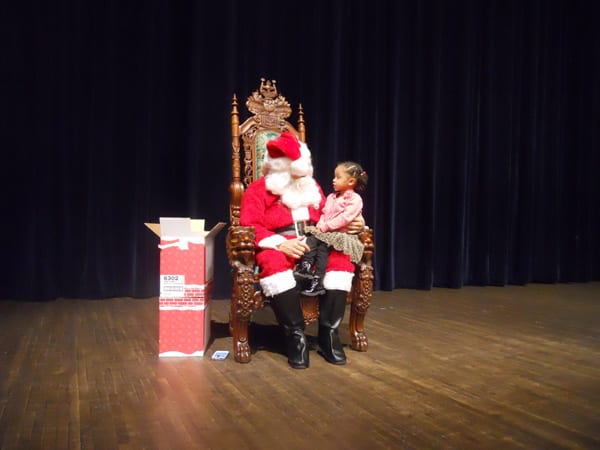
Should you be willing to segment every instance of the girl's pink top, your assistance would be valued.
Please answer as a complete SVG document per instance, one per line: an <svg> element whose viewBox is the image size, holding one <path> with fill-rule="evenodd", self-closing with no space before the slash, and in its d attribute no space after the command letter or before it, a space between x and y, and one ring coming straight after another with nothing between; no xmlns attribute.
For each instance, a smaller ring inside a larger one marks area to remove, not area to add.
<svg viewBox="0 0 600 450"><path fill-rule="evenodd" d="M351 189L346 191L340 196L334 193L328 195L323 209L323 213L316 227L323 232L334 231L347 231L346 226L361 213L363 206L362 197Z"/></svg>

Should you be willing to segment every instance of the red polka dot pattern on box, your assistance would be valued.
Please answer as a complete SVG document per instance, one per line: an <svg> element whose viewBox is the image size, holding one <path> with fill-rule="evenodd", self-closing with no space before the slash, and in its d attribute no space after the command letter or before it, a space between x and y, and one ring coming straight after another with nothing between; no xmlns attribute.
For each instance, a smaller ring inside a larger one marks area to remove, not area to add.
<svg viewBox="0 0 600 450"><path fill-rule="evenodd" d="M159 355L168 352L177 352L189 355L198 352L204 352L206 344L205 339L205 320L205 316L206 310L182 310L174 309L172 310L161 310L159 318Z"/></svg>
<svg viewBox="0 0 600 450"><path fill-rule="evenodd" d="M188 249L181 249L177 246L171 246L162 249L160 255L160 270L161 274L172 275L185 275L185 283L189 285L193 284L200 285L206 283L205 257L205 245L199 244L188 243ZM160 245L167 245L178 241L168 241L162 240Z"/></svg>

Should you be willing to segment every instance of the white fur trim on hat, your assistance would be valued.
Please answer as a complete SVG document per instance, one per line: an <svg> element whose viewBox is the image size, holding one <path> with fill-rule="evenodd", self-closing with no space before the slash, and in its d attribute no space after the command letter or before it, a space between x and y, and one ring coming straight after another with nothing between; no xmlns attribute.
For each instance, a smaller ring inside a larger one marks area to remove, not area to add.
<svg viewBox="0 0 600 450"><path fill-rule="evenodd" d="M286 241L287 239L281 235L275 234L261 240L258 244L258 247L265 249L276 249L278 245Z"/></svg>
<svg viewBox="0 0 600 450"><path fill-rule="evenodd" d="M260 284L262 288L264 293L267 297L271 297L294 288L296 285L296 281L291 270L285 270L287 271L280 272L260 279Z"/></svg>
<svg viewBox="0 0 600 450"><path fill-rule="evenodd" d="M342 271L330 271L325 274L323 281L323 285L325 289L330 290L340 290L348 292L352 289L352 280L354 276L354 273Z"/></svg>

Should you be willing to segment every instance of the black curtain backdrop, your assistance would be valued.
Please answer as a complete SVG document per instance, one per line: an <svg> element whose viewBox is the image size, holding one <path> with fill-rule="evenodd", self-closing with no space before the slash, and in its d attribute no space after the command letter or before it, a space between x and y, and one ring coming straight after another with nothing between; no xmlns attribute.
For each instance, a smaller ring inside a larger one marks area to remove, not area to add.
<svg viewBox="0 0 600 450"><path fill-rule="evenodd" d="M158 295L158 239L142 224L166 216L204 217L209 225L228 220L228 187L230 180L230 100L235 92L242 105L264 76L274 80L295 109L301 101L306 114L308 145L313 151L317 177L327 192L336 162L349 159L360 161L370 175L364 213L376 236L376 289L450 287L600 280L600 122L600 61L599 2L582 0L360 1L255 2L141 1L57 1L49 2L8 2L3 8L1 31L6 48L2 65L2 193L4 266L0 299L147 297ZM222 230L216 241L215 298L228 298L230 278Z"/></svg>

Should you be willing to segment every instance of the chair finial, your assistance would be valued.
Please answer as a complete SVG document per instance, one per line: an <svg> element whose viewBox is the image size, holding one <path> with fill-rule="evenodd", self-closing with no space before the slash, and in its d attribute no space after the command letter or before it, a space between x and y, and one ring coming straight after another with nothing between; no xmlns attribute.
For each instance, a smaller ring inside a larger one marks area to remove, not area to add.
<svg viewBox="0 0 600 450"><path fill-rule="evenodd" d="M261 84L259 90L261 94L266 98L273 99L277 97L278 95L276 84L276 80L268 80L264 78L261 78Z"/></svg>

